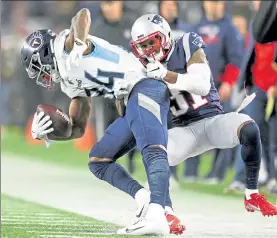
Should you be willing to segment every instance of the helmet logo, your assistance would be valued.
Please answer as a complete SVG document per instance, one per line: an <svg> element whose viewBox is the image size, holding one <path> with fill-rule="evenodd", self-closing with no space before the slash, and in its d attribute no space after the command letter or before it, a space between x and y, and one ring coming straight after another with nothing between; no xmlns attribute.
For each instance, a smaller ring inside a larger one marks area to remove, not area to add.
<svg viewBox="0 0 277 238"><path fill-rule="evenodd" d="M33 48L36 49L40 49L42 47L43 43L43 36L38 32L34 32L36 33L33 33L30 39L28 44Z"/></svg>
<svg viewBox="0 0 277 238"><path fill-rule="evenodd" d="M162 24L163 22L163 18L159 15L155 15L152 20L151 22L157 24Z"/></svg>

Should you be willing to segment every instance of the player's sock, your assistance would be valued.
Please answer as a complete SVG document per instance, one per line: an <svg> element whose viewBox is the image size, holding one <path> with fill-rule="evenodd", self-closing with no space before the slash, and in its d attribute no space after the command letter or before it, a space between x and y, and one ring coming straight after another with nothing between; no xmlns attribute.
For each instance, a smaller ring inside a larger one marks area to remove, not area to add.
<svg viewBox="0 0 277 238"><path fill-rule="evenodd" d="M142 150L143 160L147 173L148 180L149 186L151 192L150 199L150 203L155 203L160 205L164 207L167 194L169 185L169 180L170 174L166 151L159 147L155 147L149 146Z"/></svg>
<svg viewBox="0 0 277 238"><path fill-rule="evenodd" d="M138 207L144 205L144 204L146 201L149 202L150 198L149 199L150 195L149 191L145 190L147 189L141 188L143 189L138 190L134 197L136 202L138 206Z"/></svg>
<svg viewBox="0 0 277 238"><path fill-rule="evenodd" d="M252 190L256 191L256 190L258 186L258 181L261 159L261 144L259 128L255 122L251 122L246 124L241 128L240 133L240 142L242 146L241 151L241 156L245 164L246 182L246 187L249 193L251 189Z"/></svg>
<svg viewBox="0 0 277 238"><path fill-rule="evenodd" d="M246 187L245 192L245 196L247 200L251 199L251 194L258 193L259 193L258 189L247 189Z"/></svg>
<svg viewBox="0 0 277 238"><path fill-rule="evenodd" d="M139 190L143 188L136 180L134 180L122 166L114 162L90 162L88 165L91 172L98 178L107 182L113 186L127 193L134 198L136 194Z"/></svg>
<svg viewBox="0 0 277 238"><path fill-rule="evenodd" d="M174 211L173 211L172 207L166 206L165 205L165 210L168 214L175 215Z"/></svg>

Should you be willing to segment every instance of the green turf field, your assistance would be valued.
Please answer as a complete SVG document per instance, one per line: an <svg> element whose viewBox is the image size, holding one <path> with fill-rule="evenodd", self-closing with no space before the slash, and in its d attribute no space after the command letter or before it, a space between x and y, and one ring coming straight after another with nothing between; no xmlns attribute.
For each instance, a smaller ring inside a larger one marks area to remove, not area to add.
<svg viewBox="0 0 277 238"><path fill-rule="evenodd" d="M5 153L12 153L16 155L28 157L30 159L41 160L45 162L65 166L71 166L86 170L87 172L88 152L80 152L75 149L73 141L63 142L53 142L48 150L44 145L30 145L25 141L23 131L17 128L10 128L3 132L1 150ZM223 189L231 183L234 173L232 169L228 171L228 172L224 183L216 185L210 185L198 183L181 183L180 185L181 189L185 189L222 196L230 196L241 199L241 195L235 195L231 194L223 195ZM146 178L143 165L139 154L135 162L137 169L133 176L140 181L145 182ZM200 171L200 175L203 176L210 170L211 164L211 153L207 153L202 156ZM123 157L117 161L124 166L126 165L126 158ZM275 197L266 194L271 201L276 201ZM179 174L183 168L183 164L178 167Z"/></svg>
<svg viewBox="0 0 277 238"><path fill-rule="evenodd" d="M89 152L80 152L75 149L73 141L63 142L53 142L48 150L44 145L31 145L26 142L24 138L23 132L19 129L15 128L8 128L4 133L2 139L2 143L1 148L4 153L12 153L16 155L21 155L30 158L42 160L48 163L54 163L60 165L66 165L81 168L87 169L88 155ZM136 161L135 160L137 171L134 175L136 178L142 181L146 181L146 178L143 165L140 157L138 154ZM209 154L204 155L205 159L202 160L200 168L200 175L206 174L210 169L210 164L211 159ZM122 158L117 161L125 166L126 164L126 158ZM183 166L179 166L179 170L181 170Z"/></svg>
<svg viewBox="0 0 277 238"><path fill-rule="evenodd" d="M127 236L123 236L115 235L118 227L112 224L107 223L90 218L59 210L14 198L3 195L1 197L2 202L1 217L1 238L33 238L66 237L70 238L79 237L129 237Z"/></svg>

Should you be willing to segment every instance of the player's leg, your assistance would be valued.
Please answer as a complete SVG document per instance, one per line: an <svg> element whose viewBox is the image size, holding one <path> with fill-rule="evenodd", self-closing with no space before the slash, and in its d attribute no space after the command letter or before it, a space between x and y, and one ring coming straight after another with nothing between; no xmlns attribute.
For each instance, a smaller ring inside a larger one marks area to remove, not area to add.
<svg viewBox="0 0 277 238"><path fill-rule="evenodd" d="M260 130L263 153L263 156L264 162L268 176L267 182L267 186L265 187L272 187L271 184L275 177L274 175L275 173L274 166L274 154L273 150L274 150L272 142L272 137L276 134L273 130L274 130L274 117L275 117L274 112L268 123L265 119L265 110L267 102L267 97L266 93L257 88L254 89L257 91L255 100L247 107L246 108L247 113L250 117L254 119L258 126Z"/></svg>
<svg viewBox="0 0 277 238"><path fill-rule="evenodd" d="M164 214L164 209L168 193L170 172L167 157L166 146L167 148L167 116L169 109L169 94L166 85L161 81L146 79L139 82L133 89L130 95L126 109L126 118L130 128L136 139L137 146L143 157L143 161L148 179L149 187L151 193L150 198L150 204L145 219L141 220L137 224L133 224L127 228L119 230L119 234L124 234L131 230L132 230L132 234L169 234L169 229Z"/></svg>
<svg viewBox="0 0 277 238"><path fill-rule="evenodd" d="M241 145L239 145L237 151L235 167L235 174L234 178L232 182L228 187L224 189L224 193L229 193L240 194L245 192L245 174L244 163L242 159L240 154L241 152Z"/></svg>
<svg viewBox="0 0 277 238"><path fill-rule="evenodd" d="M89 154L90 157L88 166L91 172L98 178L107 182L113 186L125 192L137 200L139 200L142 195L143 187L135 180L131 177L125 169L120 164L116 163L117 159L135 147L136 143L132 133L129 128L129 127L125 118L120 117L106 129L105 133L102 139L94 145ZM148 196L148 194L145 190L144 196Z"/></svg>
<svg viewBox="0 0 277 238"><path fill-rule="evenodd" d="M95 144L90 153L90 158L88 166L90 170L96 177L109 183L113 186L128 194L134 198L137 204L138 210L137 208L136 220L144 216L148 208L150 197L150 193L141 186L138 182L134 180L122 166L116 162L116 160L135 147L136 143L132 133L131 132L125 118L118 118L115 122L110 125L105 132L105 134L101 140ZM170 223L170 230L173 234L177 229L178 233L182 232L179 219L174 216L175 223ZM168 205L167 210L171 210L171 201L168 194L167 203ZM177 218L179 223L175 222ZM172 219L172 216L167 220Z"/></svg>
<svg viewBox="0 0 277 238"><path fill-rule="evenodd" d="M127 155L128 173L129 172L131 174L133 174L135 171L134 159L136 151L135 149L133 150L131 150Z"/></svg>
<svg viewBox="0 0 277 238"><path fill-rule="evenodd" d="M183 173L183 180L189 182L194 182L198 179L199 173L198 174L200 161L200 157L199 155L197 156L188 158L189 159L185 160L185 164L184 162L185 167Z"/></svg>
<svg viewBox="0 0 277 238"><path fill-rule="evenodd" d="M256 123L247 115L233 112L217 116L206 122L206 133L212 145L217 148L232 148L241 143L241 156L245 166L246 181L245 200L245 206L248 211L254 211L254 209L260 209L263 215L277 215L277 208L265 200L258 192L258 180L261 158L261 147L260 132Z"/></svg>
<svg viewBox="0 0 277 238"><path fill-rule="evenodd" d="M197 145L197 140L193 132L189 126L185 126L187 127L177 127L173 128L168 131L168 144L167 146L169 166L174 166L179 164L183 162L185 159L189 158L191 153Z"/></svg>

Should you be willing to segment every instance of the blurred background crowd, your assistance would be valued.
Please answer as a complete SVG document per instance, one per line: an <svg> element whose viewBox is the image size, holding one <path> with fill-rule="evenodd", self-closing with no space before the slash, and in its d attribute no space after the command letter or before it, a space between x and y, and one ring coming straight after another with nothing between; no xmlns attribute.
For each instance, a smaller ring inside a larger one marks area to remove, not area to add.
<svg viewBox="0 0 277 238"><path fill-rule="evenodd" d="M277 91L276 87L277 77L277 50L276 43L268 44L264 47L254 42L251 33L251 21L259 7L259 1L185 1L3 1L1 9L2 20L1 31L1 123L2 127L11 126L25 127L29 117L35 111L38 104L43 103L57 105L66 112L70 101L57 87L55 92L50 92L39 86L29 79L20 61L20 49L24 40L29 34L38 29L49 28L56 32L70 27L71 19L80 9L85 7L90 10L92 20L90 34L104 39L113 44L121 45L130 50L130 29L133 23L140 15L148 13L160 13L170 24L174 38L179 39L185 32L193 31L201 35L207 46L206 51L216 85L226 112L233 111L238 107L244 95L244 85L249 93L256 91L260 93L252 106L243 111L255 119L261 130L263 149L263 159L265 175L262 182L270 193L277 194L276 177L276 162L274 165L277 149L277 125L276 104L266 116L266 107L268 99L272 94L276 101ZM244 190L244 172L243 163L240 157L239 148L224 150L216 150L211 153L213 157L211 171L203 177L199 175L199 168L202 156L187 159L181 170L175 167L171 168L172 176L172 184L179 181L218 184L224 181L228 168L235 167L235 175L231 184L226 188L225 192L239 192ZM108 99L94 98L90 124L95 128L95 135L98 140L103 134L106 127L118 117L113 101ZM136 150L128 155L128 169L132 174L136 169L134 161ZM269 84L262 82L268 80ZM267 52L273 52L272 56ZM268 79L264 78L265 74Z"/></svg>

